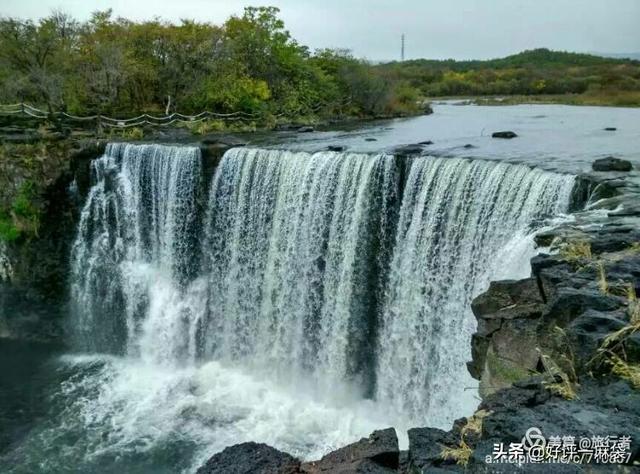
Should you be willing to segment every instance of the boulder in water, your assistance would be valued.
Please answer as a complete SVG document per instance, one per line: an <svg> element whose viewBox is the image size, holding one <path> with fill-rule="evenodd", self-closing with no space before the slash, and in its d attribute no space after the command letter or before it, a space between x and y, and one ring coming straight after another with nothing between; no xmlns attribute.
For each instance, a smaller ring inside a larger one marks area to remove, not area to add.
<svg viewBox="0 0 640 474"><path fill-rule="evenodd" d="M299 127L297 130L298 133L307 133L314 132L314 127L310 126L301 126L303 127Z"/></svg>
<svg viewBox="0 0 640 474"><path fill-rule="evenodd" d="M300 472L300 461L288 454L277 450L267 445L253 442L247 442L228 447L213 456L201 467L197 470L197 474L243 474L247 473L258 474L296 474Z"/></svg>
<svg viewBox="0 0 640 474"><path fill-rule="evenodd" d="M427 141L422 141L417 144L421 145L432 145L434 142L430 140L425 140Z"/></svg>
<svg viewBox="0 0 640 474"><path fill-rule="evenodd" d="M394 472L398 469L400 452L395 429L390 428L382 430L375 431L367 438L363 438L359 441L339 449L328 454L318 461L302 464L302 472L311 474L322 473L339 473L343 474L354 473L379 473Z"/></svg>
<svg viewBox="0 0 640 474"><path fill-rule="evenodd" d="M330 145L326 148L330 151L337 152L341 152L346 150L346 146L340 145Z"/></svg>
<svg viewBox="0 0 640 474"><path fill-rule="evenodd" d="M378 140L377 139L372 137L367 137L366 136L365 141L369 142L373 142Z"/></svg>
<svg viewBox="0 0 640 474"><path fill-rule="evenodd" d="M518 136L515 132L511 131L500 131L498 132L494 132L492 135L493 138L510 139L514 138Z"/></svg>
<svg viewBox="0 0 640 474"><path fill-rule="evenodd" d="M605 127L604 130L607 131L615 131L618 129L615 127Z"/></svg>
<svg viewBox="0 0 640 474"><path fill-rule="evenodd" d="M609 171L615 171L626 172L631 171L632 165L629 161L613 157L608 157L606 158L599 159L593 162L592 167L594 171L606 172Z"/></svg>

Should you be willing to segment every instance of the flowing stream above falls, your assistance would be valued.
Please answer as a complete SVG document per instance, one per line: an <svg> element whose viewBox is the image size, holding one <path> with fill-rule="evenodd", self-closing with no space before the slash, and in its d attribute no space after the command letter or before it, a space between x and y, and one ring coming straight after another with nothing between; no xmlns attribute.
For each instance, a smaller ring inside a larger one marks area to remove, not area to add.
<svg viewBox="0 0 640 474"><path fill-rule="evenodd" d="M488 287L490 280L529 275L529 259L534 253L531 236L549 218L567 211L574 177L513 164L456 158L396 158L391 155L324 152L314 153L238 148L227 152L208 181L198 148L145 145L109 144L105 155L93 162L93 184L83 208L72 253L72 327L76 347L85 355L66 356L69 365L86 367L63 382L65 394L78 400L71 409L85 433L80 456L88 466L116 453L151 452L168 443L195 464L230 444L251 440L265 442L304 458L313 458L382 427L395 426L400 432L415 425L447 428L454 419L474 411L477 384L466 371L475 320L470 310L471 299Z"/></svg>

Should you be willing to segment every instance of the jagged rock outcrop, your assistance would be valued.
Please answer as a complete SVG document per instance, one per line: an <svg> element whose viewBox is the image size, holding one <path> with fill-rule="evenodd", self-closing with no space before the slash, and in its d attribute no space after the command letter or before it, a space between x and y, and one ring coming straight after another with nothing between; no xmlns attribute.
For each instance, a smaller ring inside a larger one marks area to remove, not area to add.
<svg viewBox="0 0 640 474"><path fill-rule="evenodd" d="M300 474L300 461L286 453L277 450L265 444L246 442L229 447L211 457L204 465L197 470L197 474Z"/></svg>
<svg viewBox="0 0 640 474"><path fill-rule="evenodd" d="M319 460L302 464L301 468L302 472L310 474L330 473L343 474L384 474L398 471L399 463L399 449L398 440L394 429L390 428L373 432L369 437L339 449L328 454Z"/></svg>

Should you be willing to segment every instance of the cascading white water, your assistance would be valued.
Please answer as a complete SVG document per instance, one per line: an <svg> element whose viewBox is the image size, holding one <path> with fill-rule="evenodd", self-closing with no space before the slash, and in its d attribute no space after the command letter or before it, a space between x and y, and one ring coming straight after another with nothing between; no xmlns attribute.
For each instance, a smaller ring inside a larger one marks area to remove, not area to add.
<svg viewBox="0 0 640 474"><path fill-rule="evenodd" d="M93 425L111 420L127 427L95 442L102 451L136 445L136 432L150 444L175 432L199 446L197 461L228 444L250 440L267 442L302 457L313 457L391 423L401 430L414 426L447 426L451 421L472 411L475 405L465 365L475 321L469 310L470 300L497 277L517 277L528 270L530 235L544 218L567 210L574 177L504 163L440 158L398 159L387 154L313 153L237 148L226 152L207 191L204 187L198 148L116 144L94 163L94 181L82 214L72 256L73 325L82 349L127 355L86 383L101 394L77 409Z"/></svg>
<svg viewBox="0 0 640 474"><path fill-rule="evenodd" d="M376 325L376 311L369 300L375 283L376 252L388 224L386 205L396 192L393 157L384 155L374 156L325 152L316 154L237 149L226 153L212 186L205 251L209 255L211 296L209 320L204 340L208 353L217 359L238 360L273 371L275 375L295 381L302 376L313 377L327 393L335 391L340 382L358 380L358 387L369 377L367 364L373 360L371 327Z"/></svg>
<svg viewBox="0 0 640 474"><path fill-rule="evenodd" d="M543 217L558 214L567 210L574 177L544 172L523 166L476 160L419 158L412 162L404 193L387 290L378 348L377 399L390 405L419 424L446 427L473 403L477 383L468 375L465 362L471 359L470 340L475 328L475 320L470 309L471 299L486 289L490 281L502 277L526 277L529 273L529 259L513 252Z"/></svg>
<svg viewBox="0 0 640 474"><path fill-rule="evenodd" d="M160 360L170 361L184 355L188 341L182 323L189 311L183 304L184 289L195 264L192 247L196 245L194 237L198 225L197 197L201 175L200 153L196 148L146 145L109 144L104 155L93 163L94 182L81 215L77 237L72 250L72 300L74 307L74 328L84 349L115 351Z"/></svg>

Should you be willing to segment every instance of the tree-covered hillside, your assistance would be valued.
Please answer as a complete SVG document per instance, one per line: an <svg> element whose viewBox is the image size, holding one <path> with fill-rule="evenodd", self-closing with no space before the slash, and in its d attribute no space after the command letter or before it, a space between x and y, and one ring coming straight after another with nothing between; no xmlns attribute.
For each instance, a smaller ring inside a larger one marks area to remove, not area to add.
<svg viewBox="0 0 640 474"><path fill-rule="evenodd" d="M377 67L385 73L416 88L426 97L501 95L542 95L581 94L586 101L590 99L613 103L620 101L622 105L640 105L640 61L610 58L583 54L536 49L503 58L483 61L417 60L388 63Z"/></svg>

